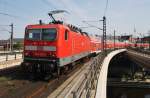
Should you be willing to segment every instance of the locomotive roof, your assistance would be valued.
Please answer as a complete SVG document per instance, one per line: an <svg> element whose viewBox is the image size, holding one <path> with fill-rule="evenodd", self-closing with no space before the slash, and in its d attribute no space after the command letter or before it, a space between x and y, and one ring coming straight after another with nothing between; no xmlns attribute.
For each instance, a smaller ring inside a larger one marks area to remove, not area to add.
<svg viewBox="0 0 150 98"><path fill-rule="evenodd" d="M68 25L57 23L59 24L55 23L52 23L52 22L48 24L36 24L28 25L27 27L28 29L37 28L43 28L44 27L45 28L52 27L56 28L54 27L64 26L64 28L67 28L72 31L76 33L79 33L84 36L84 35L88 37L89 37L88 33L86 32L84 32L79 28L75 26L68 24L70 25L66 24Z"/></svg>
<svg viewBox="0 0 150 98"><path fill-rule="evenodd" d="M67 24L67 28L68 26L70 30L81 34L81 35L85 35L85 36L89 37L88 33L87 32L83 32L82 29L79 28L73 25L69 24Z"/></svg>

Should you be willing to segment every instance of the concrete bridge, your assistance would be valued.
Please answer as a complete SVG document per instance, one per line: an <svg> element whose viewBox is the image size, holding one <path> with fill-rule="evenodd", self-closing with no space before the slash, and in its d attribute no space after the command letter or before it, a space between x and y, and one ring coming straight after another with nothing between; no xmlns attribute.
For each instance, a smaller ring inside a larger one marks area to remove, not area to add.
<svg viewBox="0 0 150 98"><path fill-rule="evenodd" d="M100 75L98 81L97 89L96 93L96 97L94 98L106 98L106 94L107 90L106 91L107 85L107 77L109 64L112 58L118 54L123 53L121 52L125 52L128 50L124 49L122 49L114 51L107 55L108 56L104 59L100 73Z"/></svg>
<svg viewBox="0 0 150 98"><path fill-rule="evenodd" d="M130 89L137 89L137 92L140 92L139 95L140 96L135 98L144 98L145 95L146 96L150 96L150 76L149 78L150 72L150 55L146 54L131 50L124 49L120 49L112 52L107 55L103 61L100 71L96 92L95 98L116 98L112 96L108 96L108 91L111 92L115 92L110 90L109 90L108 86L121 88L122 87L128 89L128 93ZM115 78L110 78L110 76L108 75L114 76L113 75L111 75L115 73L115 76L123 76L123 72L126 75L125 78L120 78L120 80L112 80ZM126 96L125 98L128 98L127 95L119 95L121 96ZM143 87L144 89L144 94L142 91ZM121 62L119 65L116 63ZM112 65L112 62L116 62L114 63ZM124 61L122 62L122 59ZM112 71L114 71L113 72L109 72ZM118 90L117 93L119 92ZM131 96L130 98L132 98ZM129 60L126 60L127 59ZM145 97L146 98L148 97Z"/></svg>

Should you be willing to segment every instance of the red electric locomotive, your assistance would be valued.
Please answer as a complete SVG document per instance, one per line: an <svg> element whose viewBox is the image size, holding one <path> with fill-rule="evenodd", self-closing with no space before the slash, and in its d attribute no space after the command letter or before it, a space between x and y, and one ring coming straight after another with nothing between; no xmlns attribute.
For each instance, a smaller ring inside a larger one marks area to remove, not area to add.
<svg viewBox="0 0 150 98"><path fill-rule="evenodd" d="M36 72L39 71L43 73L46 72L50 72L52 73L57 71L59 75L60 71L60 68L72 63L82 58L89 56L91 52L91 50L90 43L91 45L90 39L87 33L81 31L81 29L71 25L64 25L63 22L55 20L52 15L56 13L57 12L52 12L48 14L51 16L53 20L52 22L48 24L43 24L40 20L40 23L35 25L29 25L27 26L25 31L24 46L24 60L22 64L23 68L26 70L32 71Z"/></svg>

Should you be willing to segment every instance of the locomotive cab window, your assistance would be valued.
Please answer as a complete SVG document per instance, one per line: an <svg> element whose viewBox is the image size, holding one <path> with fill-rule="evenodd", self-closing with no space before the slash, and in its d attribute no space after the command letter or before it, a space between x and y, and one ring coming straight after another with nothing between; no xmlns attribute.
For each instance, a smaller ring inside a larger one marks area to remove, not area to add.
<svg viewBox="0 0 150 98"><path fill-rule="evenodd" d="M57 33L55 28L50 28L52 29L43 29L42 32L42 40L54 41L56 39Z"/></svg>
<svg viewBox="0 0 150 98"><path fill-rule="evenodd" d="M31 29L27 31L29 32L26 34L26 39L35 40L40 40L41 33L40 35L41 31L40 29Z"/></svg>
<svg viewBox="0 0 150 98"><path fill-rule="evenodd" d="M31 29L27 30L26 39L33 40L41 40L52 41L56 40L57 32L58 31L54 28L50 28L48 29Z"/></svg>
<svg viewBox="0 0 150 98"><path fill-rule="evenodd" d="M66 41L67 39L68 41L68 30L65 31L65 37L64 35Z"/></svg>

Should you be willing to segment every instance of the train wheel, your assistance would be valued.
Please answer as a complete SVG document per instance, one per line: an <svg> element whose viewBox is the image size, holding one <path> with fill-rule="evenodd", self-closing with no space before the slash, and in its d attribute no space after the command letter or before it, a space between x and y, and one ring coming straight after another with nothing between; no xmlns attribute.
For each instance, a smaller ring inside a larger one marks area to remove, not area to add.
<svg viewBox="0 0 150 98"><path fill-rule="evenodd" d="M57 69L57 78L59 79L61 72L61 68L59 66Z"/></svg>
<svg viewBox="0 0 150 98"><path fill-rule="evenodd" d="M72 62L70 65L70 69L72 70L77 63L78 62Z"/></svg>
<svg viewBox="0 0 150 98"><path fill-rule="evenodd" d="M23 64L25 63L21 63L21 71L24 73L28 72L27 71L27 67Z"/></svg>
<svg viewBox="0 0 150 98"><path fill-rule="evenodd" d="M65 65L62 70L62 74L65 75L67 74L70 69L69 70L69 65Z"/></svg>

